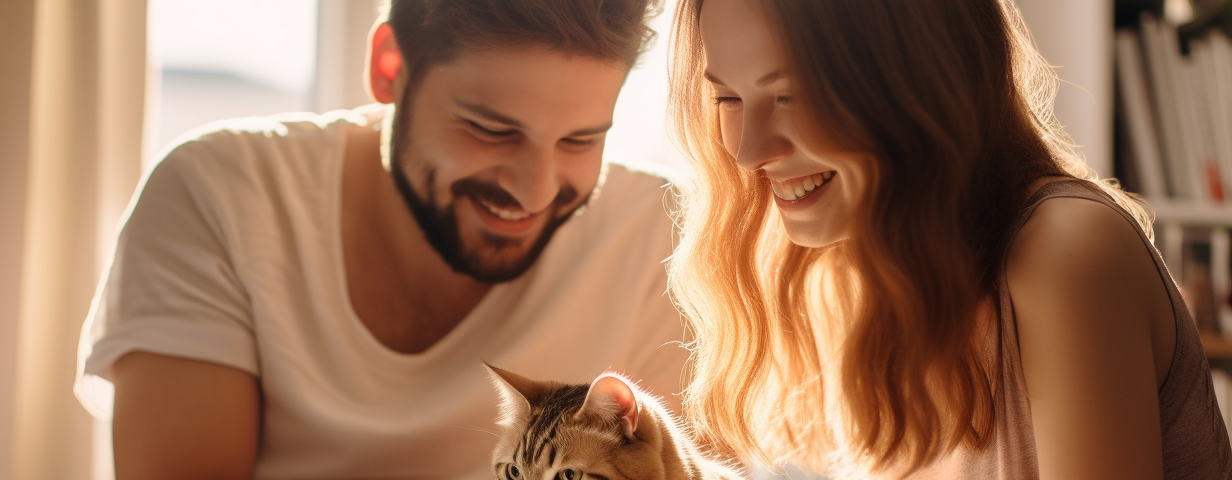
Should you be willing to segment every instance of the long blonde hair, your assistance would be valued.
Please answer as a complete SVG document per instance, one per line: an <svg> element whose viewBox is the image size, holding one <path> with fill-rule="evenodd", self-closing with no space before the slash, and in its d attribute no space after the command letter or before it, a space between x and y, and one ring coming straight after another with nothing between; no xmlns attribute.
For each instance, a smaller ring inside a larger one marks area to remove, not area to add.
<svg viewBox="0 0 1232 480"><path fill-rule="evenodd" d="M860 214L850 239L819 249L792 245L774 211L766 178L741 169L723 147L713 89L703 78L705 63L698 22L703 0L681 0L674 15L671 108L679 138L698 174L680 198L680 243L669 264L670 293L693 329L692 381L685 393L685 412L704 442L747 460L792 460L818 468L843 468L838 459L867 469L908 473L963 445L979 450L990 444L995 426L994 392L999 389L995 282L1010 240L1006 234L1032 183L1050 175L1092 181L1138 218L1143 229L1150 233L1150 212L1111 182L1100 182L1078 154L1051 111L1058 79L1037 51L1011 0L757 0L792 64L797 93L810 113L806 126L876 158L866 169L873 183L858 206Z"/></svg>

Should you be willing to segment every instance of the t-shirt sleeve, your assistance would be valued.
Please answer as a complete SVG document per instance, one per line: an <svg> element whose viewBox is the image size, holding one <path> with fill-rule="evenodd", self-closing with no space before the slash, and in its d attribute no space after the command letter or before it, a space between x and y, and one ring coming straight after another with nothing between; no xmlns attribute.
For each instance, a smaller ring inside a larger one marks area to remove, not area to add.
<svg viewBox="0 0 1232 480"><path fill-rule="evenodd" d="M83 405L98 418L109 418L112 404L111 365L126 353L141 351L210 362L232 367L256 375L260 374L249 298L237 275L228 237L235 232L227 219L218 182L212 182L200 164L208 159L209 149L198 142L188 142L171 151L146 178L130 206L120 228L114 254L102 278L81 335L75 391Z"/></svg>

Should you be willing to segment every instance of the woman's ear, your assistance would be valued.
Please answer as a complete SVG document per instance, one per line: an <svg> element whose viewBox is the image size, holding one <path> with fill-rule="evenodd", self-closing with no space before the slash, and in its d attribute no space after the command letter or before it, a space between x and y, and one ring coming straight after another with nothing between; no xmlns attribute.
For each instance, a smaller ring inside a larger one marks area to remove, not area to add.
<svg viewBox="0 0 1232 480"><path fill-rule="evenodd" d="M402 66L402 58L392 27L387 23L382 22L375 25L370 36L371 40L367 58L366 74L367 86L371 97L379 103L393 103L396 99L396 81Z"/></svg>

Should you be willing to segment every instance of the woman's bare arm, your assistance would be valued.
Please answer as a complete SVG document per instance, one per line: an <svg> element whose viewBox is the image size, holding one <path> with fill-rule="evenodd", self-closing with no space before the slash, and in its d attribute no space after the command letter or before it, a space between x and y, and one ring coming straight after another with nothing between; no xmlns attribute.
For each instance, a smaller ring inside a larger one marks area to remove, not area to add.
<svg viewBox="0 0 1232 480"><path fill-rule="evenodd" d="M1157 384L1162 375L1157 348L1171 349L1168 342L1154 337L1164 335L1175 341L1175 328L1169 299L1147 249L1129 223L1116 212L1103 205L1081 199L1052 199L1041 205L1013 243L1007 272L1017 325L1021 358L1031 408L1041 479L1160 479L1163 472Z"/></svg>
<svg viewBox="0 0 1232 480"><path fill-rule="evenodd" d="M216 364L142 352L134 352L124 356L113 365L113 376L116 389L113 428L116 476L117 480L251 479L253 472L260 426L260 396L257 378L240 370Z"/></svg>

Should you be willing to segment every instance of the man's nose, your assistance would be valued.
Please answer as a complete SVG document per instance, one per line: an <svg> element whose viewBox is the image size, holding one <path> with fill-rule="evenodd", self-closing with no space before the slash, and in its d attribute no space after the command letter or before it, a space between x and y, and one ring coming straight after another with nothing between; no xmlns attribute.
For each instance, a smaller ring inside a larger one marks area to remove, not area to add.
<svg viewBox="0 0 1232 480"><path fill-rule="evenodd" d="M506 174L501 176L500 185L516 199L525 211L533 213L538 212L550 206L557 196L561 187L557 165L557 159L553 148L544 146L529 146L515 157L511 159L506 169Z"/></svg>
<svg viewBox="0 0 1232 480"><path fill-rule="evenodd" d="M783 135L780 123L786 120L773 117L769 111L764 112L746 108L736 158L738 166L750 171L755 171L775 161L791 156L794 152L794 147L790 140Z"/></svg>

